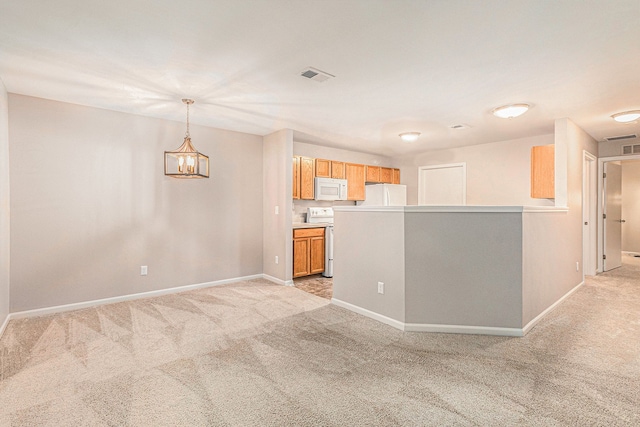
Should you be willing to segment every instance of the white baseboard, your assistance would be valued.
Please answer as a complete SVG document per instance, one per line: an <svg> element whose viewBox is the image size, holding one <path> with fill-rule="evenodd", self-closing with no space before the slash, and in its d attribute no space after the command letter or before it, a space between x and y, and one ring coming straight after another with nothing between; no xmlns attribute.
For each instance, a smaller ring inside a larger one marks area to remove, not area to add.
<svg viewBox="0 0 640 427"><path fill-rule="evenodd" d="M525 325L523 329L524 335L525 335L545 316L555 308L572 294L582 286L585 282L583 281L570 290L567 293L554 303Z"/></svg>
<svg viewBox="0 0 640 427"><path fill-rule="evenodd" d="M386 324L395 328L402 330L404 330L404 323L377 313L349 303L333 298L332 297L331 303L335 305L346 309L370 318Z"/></svg>
<svg viewBox="0 0 640 427"><path fill-rule="evenodd" d="M9 313L5 319L0 327L0 339L1 339L6 328L10 320L11 316Z"/></svg>
<svg viewBox="0 0 640 427"><path fill-rule="evenodd" d="M522 329L516 328L489 327L479 326L453 325L427 324L405 323L379 314L355 305L334 298L330 301L335 305L349 310L367 317L381 322L400 330L408 332L427 332L446 333L469 334L509 336L520 337L524 335Z"/></svg>
<svg viewBox="0 0 640 427"><path fill-rule="evenodd" d="M286 286L294 286L294 284L293 280L289 280L285 281L269 275L265 274L261 276L265 279L275 283L278 284Z"/></svg>
<svg viewBox="0 0 640 427"><path fill-rule="evenodd" d="M431 332L440 333L461 334L484 335L519 337L525 336L524 335L523 329L517 328L496 327L482 326L453 325L433 324L424 324L406 323L404 330L410 332Z"/></svg>
<svg viewBox="0 0 640 427"><path fill-rule="evenodd" d="M262 274L253 275L189 285L126 295L95 300L56 306L37 309L18 312L10 313L8 319L12 320L46 315L63 312L82 309L102 305L144 298L148 298L188 291L198 289L255 279L264 278L266 277Z"/></svg>

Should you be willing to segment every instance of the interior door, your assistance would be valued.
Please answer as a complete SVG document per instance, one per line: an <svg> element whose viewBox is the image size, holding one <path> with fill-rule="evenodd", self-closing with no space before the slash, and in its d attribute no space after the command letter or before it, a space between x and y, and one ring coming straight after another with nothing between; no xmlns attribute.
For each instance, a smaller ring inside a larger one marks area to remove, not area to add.
<svg viewBox="0 0 640 427"><path fill-rule="evenodd" d="M621 188L622 180L621 165L614 162L604 162L604 169L605 174L604 183L605 192L604 197L605 201L604 208L604 251L603 270L608 271L621 266L622 244L621 246L622 235L621 231L622 221L621 215L622 211L622 193Z"/></svg>
<svg viewBox="0 0 640 427"><path fill-rule="evenodd" d="M419 168L418 193L418 201L419 205L440 205L444 206L461 205L466 205L466 163L457 163L432 166L424 166Z"/></svg>

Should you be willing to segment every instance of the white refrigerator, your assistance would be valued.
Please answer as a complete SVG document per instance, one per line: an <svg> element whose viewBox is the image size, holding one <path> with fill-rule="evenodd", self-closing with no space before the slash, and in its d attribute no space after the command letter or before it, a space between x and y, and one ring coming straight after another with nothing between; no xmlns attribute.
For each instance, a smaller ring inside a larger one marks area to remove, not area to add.
<svg viewBox="0 0 640 427"><path fill-rule="evenodd" d="M398 184L374 184L374 185L365 185L365 200L357 202L357 205L362 206L406 206L406 186Z"/></svg>

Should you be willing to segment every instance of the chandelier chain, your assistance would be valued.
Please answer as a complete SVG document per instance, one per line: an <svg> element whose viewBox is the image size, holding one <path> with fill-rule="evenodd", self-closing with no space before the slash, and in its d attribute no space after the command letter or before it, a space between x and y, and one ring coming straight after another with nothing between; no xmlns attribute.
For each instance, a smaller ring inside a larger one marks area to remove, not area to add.
<svg viewBox="0 0 640 427"><path fill-rule="evenodd" d="M190 124L189 117L189 111L190 103L187 102L187 112L186 129L185 138L190 138L190 134L189 125Z"/></svg>

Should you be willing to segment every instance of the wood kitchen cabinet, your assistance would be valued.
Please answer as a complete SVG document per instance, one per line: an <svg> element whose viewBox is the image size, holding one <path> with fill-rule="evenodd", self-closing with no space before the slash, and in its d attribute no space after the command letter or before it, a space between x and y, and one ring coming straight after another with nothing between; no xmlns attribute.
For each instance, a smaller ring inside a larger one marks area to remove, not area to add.
<svg viewBox="0 0 640 427"><path fill-rule="evenodd" d="M293 156L293 185L292 187L293 199L300 199L300 156Z"/></svg>
<svg viewBox="0 0 640 427"><path fill-rule="evenodd" d="M331 178L338 179L345 179L345 164L344 162L336 161L331 161Z"/></svg>
<svg viewBox="0 0 640 427"><path fill-rule="evenodd" d="M347 199L350 200L361 201L365 199L365 165L352 163L345 163L345 174L347 181Z"/></svg>
<svg viewBox="0 0 640 427"><path fill-rule="evenodd" d="M555 198L555 155L554 144L542 146L534 146L531 150L531 198Z"/></svg>
<svg viewBox="0 0 640 427"><path fill-rule="evenodd" d="M314 188L315 166L315 159L301 156L300 158L300 199L307 200L314 200Z"/></svg>
<svg viewBox="0 0 640 427"><path fill-rule="evenodd" d="M400 170L398 169L393 169L393 184L400 184Z"/></svg>
<svg viewBox="0 0 640 427"><path fill-rule="evenodd" d="M318 177L322 177L331 178L331 163L333 163L329 160L323 159L315 159L315 176Z"/></svg>
<svg viewBox="0 0 640 427"><path fill-rule="evenodd" d="M393 182L393 168L381 167L380 170L380 182L383 183L387 183L392 184Z"/></svg>
<svg viewBox="0 0 640 427"><path fill-rule="evenodd" d="M374 166L368 165L366 167L366 176L365 180L366 182L375 183L379 183L380 181L380 169L382 169L378 166Z"/></svg>
<svg viewBox="0 0 640 427"><path fill-rule="evenodd" d="M302 229L293 229L293 278L322 273L325 267L325 228L306 228Z"/></svg>

